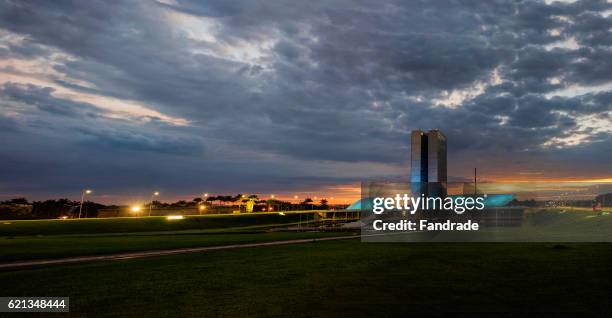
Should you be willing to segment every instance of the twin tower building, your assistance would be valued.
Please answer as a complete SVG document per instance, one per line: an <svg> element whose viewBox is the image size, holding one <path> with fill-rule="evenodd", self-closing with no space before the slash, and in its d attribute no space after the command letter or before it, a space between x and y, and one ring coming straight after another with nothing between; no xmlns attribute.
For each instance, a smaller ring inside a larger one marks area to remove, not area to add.
<svg viewBox="0 0 612 318"><path fill-rule="evenodd" d="M447 185L447 141L445 135L440 131L436 129L432 129L427 132L420 130L413 130L411 134L411 173L410 180L413 193L422 193L428 196L445 196Z"/></svg>

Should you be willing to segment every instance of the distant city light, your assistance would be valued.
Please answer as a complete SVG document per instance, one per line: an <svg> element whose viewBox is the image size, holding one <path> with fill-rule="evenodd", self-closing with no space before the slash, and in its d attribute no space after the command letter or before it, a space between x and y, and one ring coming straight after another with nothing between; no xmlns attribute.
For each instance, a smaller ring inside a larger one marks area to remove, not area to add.
<svg viewBox="0 0 612 318"><path fill-rule="evenodd" d="M185 218L181 215L169 215L165 218L167 218L167 220L178 220L183 219Z"/></svg>
<svg viewBox="0 0 612 318"><path fill-rule="evenodd" d="M67 219L68 217L64 215L65 216L61 216L60 219Z"/></svg>
<svg viewBox="0 0 612 318"><path fill-rule="evenodd" d="M134 206L132 207L131 208L131 212L137 213L141 211L141 207L139 206Z"/></svg>
<svg viewBox="0 0 612 318"><path fill-rule="evenodd" d="M275 195L273 194L269 197L272 199L276 198L275 197Z"/></svg>
<svg viewBox="0 0 612 318"><path fill-rule="evenodd" d="M199 208L200 211L206 210L206 206L204 205L200 205Z"/></svg>
<svg viewBox="0 0 612 318"><path fill-rule="evenodd" d="M159 196L160 193L158 192L154 192L153 195L155 196Z"/></svg>
<svg viewBox="0 0 612 318"><path fill-rule="evenodd" d="M279 212L279 215L284 216L285 216L285 213L283 212Z"/></svg>
<svg viewBox="0 0 612 318"><path fill-rule="evenodd" d="M91 194L92 192L93 191L88 189L84 192L87 194Z"/></svg>
<svg viewBox="0 0 612 318"><path fill-rule="evenodd" d="M204 197L208 197L210 195L208 193L204 193Z"/></svg>

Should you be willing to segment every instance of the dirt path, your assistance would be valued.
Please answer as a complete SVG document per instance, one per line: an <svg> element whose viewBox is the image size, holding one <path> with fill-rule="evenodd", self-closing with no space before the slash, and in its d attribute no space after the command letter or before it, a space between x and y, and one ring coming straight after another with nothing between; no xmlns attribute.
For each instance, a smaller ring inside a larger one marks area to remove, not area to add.
<svg viewBox="0 0 612 318"><path fill-rule="evenodd" d="M4 263L0 263L0 270L16 270L34 267L52 265L59 265L77 263L100 261L121 260L170 255L191 253L195 253L224 250L272 246L317 242L322 241L343 240L360 238L360 236L341 236L339 237L334 237L303 239L289 240L266 242L228 245L201 247L183 248L148 251L130 252L104 255L71 257L65 258L36 260L20 261Z"/></svg>

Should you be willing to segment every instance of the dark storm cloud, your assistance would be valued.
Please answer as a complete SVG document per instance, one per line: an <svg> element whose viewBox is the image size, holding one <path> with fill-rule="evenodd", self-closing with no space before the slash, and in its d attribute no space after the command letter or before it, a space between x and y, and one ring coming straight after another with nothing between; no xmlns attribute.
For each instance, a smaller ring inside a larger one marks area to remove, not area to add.
<svg viewBox="0 0 612 318"><path fill-rule="evenodd" d="M33 58L46 55L51 52L45 46L39 45L35 43L29 42L24 43L14 44L10 44L5 47L0 48L0 57L5 58Z"/></svg>
<svg viewBox="0 0 612 318"><path fill-rule="evenodd" d="M201 154L203 150L201 145L190 140L183 139L172 136L152 135L126 129L121 130L111 129L96 129L82 128L77 131L85 137L81 140L82 146L94 147L121 152L122 150L143 151L149 151L161 153L166 153L182 155L192 155Z"/></svg>
<svg viewBox="0 0 612 318"><path fill-rule="evenodd" d="M386 1L161 1L91 2L47 1L1 2L0 7L0 28L5 35L0 46L0 57L37 62L47 58L48 73L14 65L2 67L3 74L41 79L49 84L3 84L0 125L22 129L23 144L69 145L69 153L77 158L91 153L92 149L113 153L114 167L123 172L140 160L149 163L148 152L170 157L183 170L179 171L164 163L166 180L203 173L213 175L210 169L198 170L205 164L230 180L244 171L235 167L244 164L281 183L293 178L305 180L311 161L321 164L372 162L393 165L406 163L410 129L440 128L448 134L451 157L508 158L529 155L535 167L552 154L562 162L566 151L573 161L581 151L598 171L583 167L583 174L607 174L604 159L609 148L611 99L612 65L610 4L603 0L570 3L466 1ZM145 125L94 103L75 102L59 88L78 94L103 96L138 104L166 116L184 119L188 124L176 126L160 116L142 115ZM349 165L344 174L330 175L331 180L348 181ZM579 144L558 141L584 134ZM139 167L131 178L148 175L149 170ZM576 93L580 88L598 85L604 87ZM61 120L67 123L47 134L45 129L58 126ZM589 126L590 116L600 121ZM291 167L276 172L273 166ZM24 147L21 156L32 156ZM242 179L241 184L258 183Z"/></svg>
<svg viewBox="0 0 612 318"><path fill-rule="evenodd" d="M0 96L3 101L17 103L14 109L21 109L23 115L27 115L24 119L26 125L35 126L40 129L48 129L58 132L69 133L72 139L82 145L83 148L96 147L112 151L130 150L135 151L147 151L183 155L201 154L204 148L197 139L182 137L175 132L171 134L164 134L162 129L151 130L143 127L133 127L128 123L121 124L109 119L110 112L99 108L87 103L81 103L59 98L53 96L54 89L47 87L41 87L29 84L25 85L7 83L0 86ZM25 110L28 105L36 108L27 114Z"/></svg>
<svg viewBox="0 0 612 318"><path fill-rule="evenodd" d="M42 87L29 84L23 85L8 82L0 87L0 96L6 101L14 101L32 105L42 111L57 115L75 117L79 118L83 116L96 116L96 114L104 111L89 104L74 102L70 100L57 99L50 94L55 90L49 87Z"/></svg>

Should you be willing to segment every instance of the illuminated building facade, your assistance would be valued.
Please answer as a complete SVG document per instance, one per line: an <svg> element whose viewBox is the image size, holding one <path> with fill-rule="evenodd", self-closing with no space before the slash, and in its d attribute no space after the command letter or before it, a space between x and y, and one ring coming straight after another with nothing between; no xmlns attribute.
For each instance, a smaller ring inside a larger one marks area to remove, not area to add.
<svg viewBox="0 0 612 318"><path fill-rule="evenodd" d="M447 182L447 141L445 135L436 128L427 132L420 130L413 130L411 134L411 175L410 180L413 186L413 191L416 192L424 193L423 186L427 186L427 195L445 195Z"/></svg>

